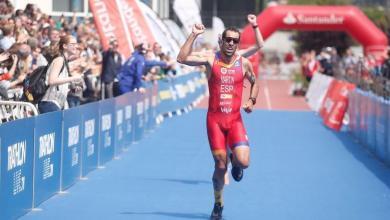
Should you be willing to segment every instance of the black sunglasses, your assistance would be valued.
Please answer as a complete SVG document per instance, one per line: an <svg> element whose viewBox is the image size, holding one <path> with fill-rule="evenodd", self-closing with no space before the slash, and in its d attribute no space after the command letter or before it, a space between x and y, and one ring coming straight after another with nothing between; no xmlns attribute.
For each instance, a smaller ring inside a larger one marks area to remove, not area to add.
<svg viewBox="0 0 390 220"><path fill-rule="evenodd" d="M234 44L238 44L240 40L239 38L228 37L224 37L223 39L226 43L230 43L232 40Z"/></svg>

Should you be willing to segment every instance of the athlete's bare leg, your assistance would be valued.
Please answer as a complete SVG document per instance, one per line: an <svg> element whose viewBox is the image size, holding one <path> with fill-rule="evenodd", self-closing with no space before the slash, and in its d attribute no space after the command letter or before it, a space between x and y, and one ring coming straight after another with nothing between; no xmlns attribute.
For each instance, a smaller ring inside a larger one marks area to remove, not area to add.
<svg viewBox="0 0 390 220"><path fill-rule="evenodd" d="M229 177L229 173L231 166L230 167L231 163L230 158L227 156L227 169L225 173L224 180L225 178L225 185L229 185L230 181ZM230 148L226 149L228 150L227 155L232 154L231 153L231 152Z"/></svg>
<svg viewBox="0 0 390 220"><path fill-rule="evenodd" d="M223 203L222 193L225 182L225 181L224 177L227 170L227 155L226 151L220 150L218 150L213 152L213 156L215 163L215 167L212 180L213 182L214 191L217 193L221 192L220 193L221 197L216 196L216 201L214 202L219 202Z"/></svg>
<svg viewBox="0 0 390 220"><path fill-rule="evenodd" d="M223 189L225 182L225 181L224 177L227 170L227 154L225 150L217 150L212 152L215 163L215 167L212 179L213 183L215 202L213 211L211 215L211 219L219 219L222 217L223 201Z"/></svg>
<svg viewBox="0 0 390 220"><path fill-rule="evenodd" d="M238 145L240 146L236 146L233 150L233 159L232 163L234 166L238 166L243 169L245 169L249 167L250 161L250 150L249 146L245 145Z"/></svg>
<svg viewBox="0 0 390 220"><path fill-rule="evenodd" d="M232 166L231 173L234 180L238 182L243 178L243 174L244 174L243 170L249 167L250 156L250 151L249 146L245 145L241 145L235 147L231 156L231 160Z"/></svg>

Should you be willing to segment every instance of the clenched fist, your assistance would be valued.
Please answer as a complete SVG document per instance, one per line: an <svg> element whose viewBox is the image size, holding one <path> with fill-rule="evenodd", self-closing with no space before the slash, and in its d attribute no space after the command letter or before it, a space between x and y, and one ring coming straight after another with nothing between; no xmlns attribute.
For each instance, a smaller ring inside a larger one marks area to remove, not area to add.
<svg viewBox="0 0 390 220"><path fill-rule="evenodd" d="M257 24L257 17L255 15L251 14L250 13L247 17L248 21L252 26L256 26Z"/></svg>
<svg viewBox="0 0 390 220"><path fill-rule="evenodd" d="M203 24L195 24L192 28L192 33L196 35L200 35L200 34L204 33L205 29L205 28Z"/></svg>

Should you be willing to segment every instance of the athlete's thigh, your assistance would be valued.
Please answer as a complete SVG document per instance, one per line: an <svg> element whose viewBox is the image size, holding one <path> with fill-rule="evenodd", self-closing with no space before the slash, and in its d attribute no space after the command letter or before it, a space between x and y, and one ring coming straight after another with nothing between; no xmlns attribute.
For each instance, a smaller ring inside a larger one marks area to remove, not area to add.
<svg viewBox="0 0 390 220"><path fill-rule="evenodd" d="M236 147L249 146L248 138L247 135L246 130L240 117L239 119L238 119L231 123L231 126L227 134L227 139L228 147L233 151Z"/></svg>
<svg viewBox="0 0 390 220"><path fill-rule="evenodd" d="M226 136L222 130L221 129L216 120L214 120L210 117L208 117L207 120L207 131L210 148L214 155L214 152L221 151L226 152Z"/></svg>

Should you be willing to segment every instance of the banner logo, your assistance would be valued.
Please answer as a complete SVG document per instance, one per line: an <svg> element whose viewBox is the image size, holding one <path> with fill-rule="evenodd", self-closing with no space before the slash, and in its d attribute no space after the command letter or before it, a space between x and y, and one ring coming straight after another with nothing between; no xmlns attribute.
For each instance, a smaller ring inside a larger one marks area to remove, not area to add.
<svg viewBox="0 0 390 220"><path fill-rule="evenodd" d="M288 25L301 24L318 24L322 25L329 24L343 24L345 18L342 16L338 16L334 14L326 15L310 15L298 14L294 15L291 11L283 18L283 23Z"/></svg>

